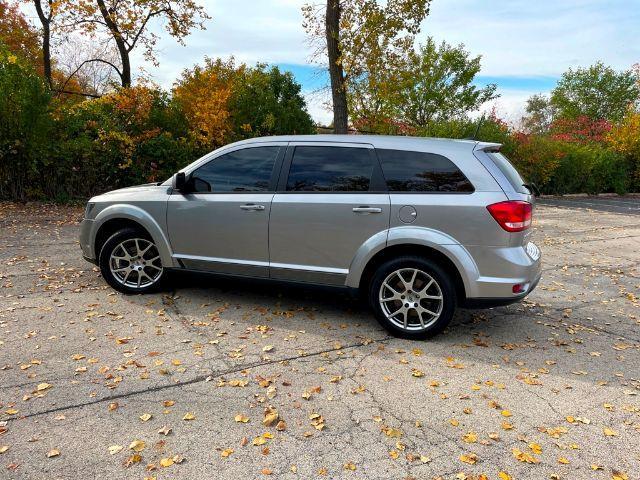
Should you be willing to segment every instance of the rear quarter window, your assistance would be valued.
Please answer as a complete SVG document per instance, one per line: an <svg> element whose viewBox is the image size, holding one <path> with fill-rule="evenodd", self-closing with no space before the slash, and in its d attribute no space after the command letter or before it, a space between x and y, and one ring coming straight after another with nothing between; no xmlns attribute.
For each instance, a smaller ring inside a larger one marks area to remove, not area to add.
<svg viewBox="0 0 640 480"><path fill-rule="evenodd" d="M394 192L417 192L472 193L475 189L471 183L457 166L449 159L441 155L423 152L419 152L385 149L376 149L377 153L381 163L388 190Z"/></svg>
<svg viewBox="0 0 640 480"><path fill-rule="evenodd" d="M507 179L515 191L519 193L528 194L531 192L524 186L525 182L517 170L507 158L500 152L486 152L489 157L503 174Z"/></svg>

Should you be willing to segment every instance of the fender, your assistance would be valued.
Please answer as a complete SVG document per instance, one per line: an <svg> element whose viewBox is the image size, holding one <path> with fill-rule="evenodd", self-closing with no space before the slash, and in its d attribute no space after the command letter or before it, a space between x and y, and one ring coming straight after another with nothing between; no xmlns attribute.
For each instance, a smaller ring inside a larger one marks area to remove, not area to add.
<svg viewBox="0 0 640 480"><path fill-rule="evenodd" d="M170 267L175 266L170 244L163 230L156 220L148 212L137 206L129 204L113 204L100 211L95 218L90 238L90 245L95 245L96 235L102 225L109 220L114 219L128 219L134 221L142 226L149 233L157 247L163 266ZM96 256L99 253L95 252Z"/></svg>
<svg viewBox="0 0 640 480"><path fill-rule="evenodd" d="M424 227L410 226L399 226L378 233L369 238L358 250L350 266L346 281L348 287L358 288L360 280L366 266L374 256L385 248L398 245L416 245L425 246L438 251L447 257L456 267L463 281L467 296L473 296L475 292L475 282L480 276L477 265L467 250L452 237L442 232Z"/></svg>

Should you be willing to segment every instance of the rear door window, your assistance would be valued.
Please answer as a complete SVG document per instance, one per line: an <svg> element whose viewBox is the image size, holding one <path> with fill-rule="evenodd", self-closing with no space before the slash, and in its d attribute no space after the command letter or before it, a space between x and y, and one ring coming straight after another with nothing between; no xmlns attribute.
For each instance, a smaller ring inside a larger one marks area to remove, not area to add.
<svg viewBox="0 0 640 480"><path fill-rule="evenodd" d="M381 161L383 172L389 191L396 192L443 192L470 193L474 191L473 185L452 161L441 155L429 153L386 149L377 149L377 154Z"/></svg>
<svg viewBox="0 0 640 480"><path fill-rule="evenodd" d="M360 192L369 190L370 182L373 169L373 159L368 148L320 146L296 146L294 152L286 186L286 191L303 192Z"/></svg>
<svg viewBox="0 0 640 480"><path fill-rule="evenodd" d="M525 182L517 170L506 157L500 152L486 152L487 154L501 171L507 179L515 191L519 193L527 194L531 193L524 185Z"/></svg>

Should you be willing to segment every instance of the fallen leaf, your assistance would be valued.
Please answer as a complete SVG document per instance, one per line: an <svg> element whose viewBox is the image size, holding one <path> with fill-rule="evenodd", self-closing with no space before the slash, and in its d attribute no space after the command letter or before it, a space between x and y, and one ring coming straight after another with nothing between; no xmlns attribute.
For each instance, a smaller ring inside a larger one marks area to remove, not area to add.
<svg viewBox="0 0 640 480"><path fill-rule="evenodd" d="M250 418L243 414L237 414L234 418L235 421L241 423L248 423Z"/></svg>
<svg viewBox="0 0 640 480"><path fill-rule="evenodd" d="M148 413L145 413L139 417L144 423L152 418L152 415Z"/></svg>
<svg viewBox="0 0 640 480"><path fill-rule="evenodd" d="M160 461L160 465L165 468L170 466L174 464L174 462L173 458L162 458Z"/></svg>
<svg viewBox="0 0 640 480"><path fill-rule="evenodd" d="M188 412L183 416L183 420L188 421L194 420L195 418L194 414Z"/></svg>
<svg viewBox="0 0 640 480"><path fill-rule="evenodd" d="M57 449L51 449L47 454L46 456L49 458L56 457L60 455L60 451Z"/></svg>
<svg viewBox="0 0 640 480"><path fill-rule="evenodd" d="M472 453L468 453L470 454L464 454L459 457L462 462L473 465L473 464L477 463L478 459L477 455Z"/></svg>
<svg viewBox="0 0 640 480"><path fill-rule="evenodd" d="M524 463L536 464L539 463L539 460L531 455L530 453L524 452L517 448L513 448L512 451L514 457L518 460Z"/></svg>
<svg viewBox="0 0 640 480"><path fill-rule="evenodd" d="M234 454L234 449L230 448L226 448L228 449L224 449L221 453L221 457L224 458L228 458L233 452Z"/></svg>
<svg viewBox="0 0 640 480"><path fill-rule="evenodd" d="M123 450L124 447L120 445L113 445L108 447L108 450L111 455L114 455L118 453Z"/></svg>
<svg viewBox="0 0 640 480"><path fill-rule="evenodd" d="M145 442L141 440L135 440L129 445L129 449L130 449L136 452L140 452L144 450L146 446Z"/></svg>

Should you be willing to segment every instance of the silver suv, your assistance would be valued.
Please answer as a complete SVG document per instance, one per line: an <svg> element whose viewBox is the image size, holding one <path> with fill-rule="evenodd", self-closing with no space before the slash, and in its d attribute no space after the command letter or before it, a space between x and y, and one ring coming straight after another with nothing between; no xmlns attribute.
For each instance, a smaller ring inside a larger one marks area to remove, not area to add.
<svg viewBox="0 0 640 480"><path fill-rule="evenodd" d="M420 339L442 331L451 320L456 306L469 307L504 305L522 299L534 289L541 275L540 251L530 240L534 195L508 160L499 152L500 144L456 140L374 136L322 136L261 137L228 145L200 158L165 182L116 190L90 199L81 227L80 242L84 258L100 266L103 277L113 288L126 293L144 293L158 288L170 270L186 270L347 287L365 293L378 321L393 334Z"/></svg>

